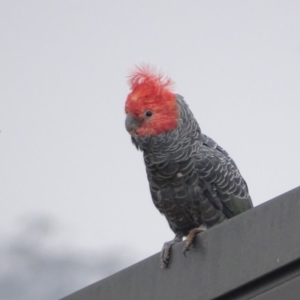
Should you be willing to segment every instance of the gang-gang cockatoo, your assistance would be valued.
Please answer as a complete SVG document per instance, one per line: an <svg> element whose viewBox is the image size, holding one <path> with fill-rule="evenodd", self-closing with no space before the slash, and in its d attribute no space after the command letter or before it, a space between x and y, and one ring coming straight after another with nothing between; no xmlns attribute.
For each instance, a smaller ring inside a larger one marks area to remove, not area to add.
<svg viewBox="0 0 300 300"><path fill-rule="evenodd" d="M182 96L173 92L171 79L146 66L137 67L129 77L129 82L131 90L127 98L125 106L126 118L125 124L133 143L139 150L143 151L146 170L153 202L156 207L166 218L175 236L173 240L165 243L161 252L161 265L164 269L169 263L171 247L177 242L182 241L183 237L187 236L184 248L184 253L188 250L197 233L220 223L253 207L246 182L241 175L235 163L224 149L219 146L215 141L202 133L198 124L187 104Z"/></svg>

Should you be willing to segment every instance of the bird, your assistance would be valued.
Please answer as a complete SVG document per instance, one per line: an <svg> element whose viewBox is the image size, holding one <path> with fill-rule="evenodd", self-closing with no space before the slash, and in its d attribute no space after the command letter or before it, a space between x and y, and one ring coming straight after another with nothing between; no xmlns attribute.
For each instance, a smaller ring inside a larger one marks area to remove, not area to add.
<svg viewBox="0 0 300 300"><path fill-rule="evenodd" d="M203 133L187 103L181 95L173 92L174 84L171 78L150 65L136 65L127 77L130 91L125 102L125 126L135 147L142 152L149 184L151 197L155 206L166 219L175 236L171 241L165 242L160 254L160 265L163 269L168 267L170 260L172 246L186 238L183 250L185 256L195 238L196 234L200 233L253 207L248 187L236 164L226 151L212 139Z"/></svg>

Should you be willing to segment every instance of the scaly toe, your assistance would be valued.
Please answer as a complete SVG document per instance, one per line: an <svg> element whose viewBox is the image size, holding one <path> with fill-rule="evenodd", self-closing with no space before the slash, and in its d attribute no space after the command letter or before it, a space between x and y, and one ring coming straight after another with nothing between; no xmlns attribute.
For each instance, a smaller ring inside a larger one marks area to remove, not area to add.
<svg viewBox="0 0 300 300"><path fill-rule="evenodd" d="M198 227L200 228L195 228L191 230L190 231L186 239L186 241L183 249L183 253L185 257L187 257L186 254L187 250L188 252L191 245L195 239L195 237L197 234L206 230L206 227L202 226Z"/></svg>
<svg viewBox="0 0 300 300"><path fill-rule="evenodd" d="M161 268L167 268L167 267L169 263L171 248L172 244L168 242L166 243L165 243L161 252L160 259L160 264Z"/></svg>

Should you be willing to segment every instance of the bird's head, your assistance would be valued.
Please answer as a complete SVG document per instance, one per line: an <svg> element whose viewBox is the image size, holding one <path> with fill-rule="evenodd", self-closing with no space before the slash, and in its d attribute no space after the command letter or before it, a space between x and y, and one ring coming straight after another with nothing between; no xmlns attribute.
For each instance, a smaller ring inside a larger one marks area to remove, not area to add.
<svg viewBox="0 0 300 300"><path fill-rule="evenodd" d="M176 95L171 90L173 83L170 78L156 72L148 66L137 67L137 68L129 77L129 83L131 90L127 98L125 106L126 118L125 125L127 130L133 138L159 135L159 134L173 130L178 126L178 116L179 118L178 106L176 100Z"/></svg>

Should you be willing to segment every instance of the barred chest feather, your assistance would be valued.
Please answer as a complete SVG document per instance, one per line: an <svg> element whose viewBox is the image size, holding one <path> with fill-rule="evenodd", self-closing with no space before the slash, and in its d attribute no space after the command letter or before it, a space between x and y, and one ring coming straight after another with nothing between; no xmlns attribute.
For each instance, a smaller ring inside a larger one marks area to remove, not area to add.
<svg viewBox="0 0 300 300"><path fill-rule="evenodd" d="M180 232L184 235L188 234L189 230L202 224L201 215L201 203L202 193L201 182L198 175L197 164L199 150L202 144L200 128L196 122L185 122L177 129L171 132L156 137L152 137L148 142L147 147L144 147L144 159L152 197L154 204L159 211L166 216L170 226L174 232Z"/></svg>
<svg viewBox="0 0 300 300"><path fill-rule="evenodd" d="M172 230L183 235L187 235L192 228L199 227L203 222L204 217L203 212L209 210L214 209L204 194L205 184L200 178L198 169L202 143L201 132L197 122L188 108L182 99L178 98L180 110L180 116L177 129L155 136L147 136L132 141L136 146L143 151L147 174L149 182L151 195L155 206L166 218ZM213 223L219 222L214 218Z"/></svg>

